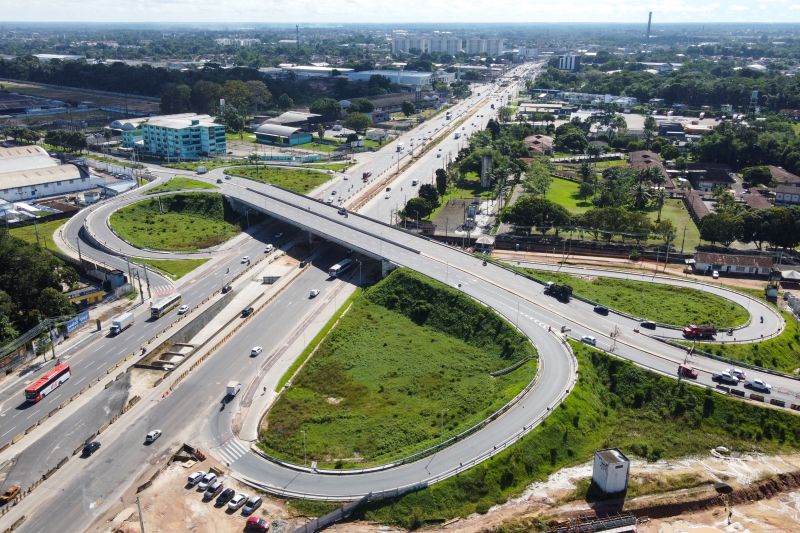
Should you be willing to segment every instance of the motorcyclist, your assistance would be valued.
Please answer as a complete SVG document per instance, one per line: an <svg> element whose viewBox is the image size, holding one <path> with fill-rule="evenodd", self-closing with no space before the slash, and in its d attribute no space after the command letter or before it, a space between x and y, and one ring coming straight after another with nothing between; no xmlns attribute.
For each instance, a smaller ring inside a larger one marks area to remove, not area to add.
<svg viewBox="0 0 800 533"><path fill-rule="evenodd" d="M762 315L760 318L760 323L763 323L764 321L764 319Z"/></svg>

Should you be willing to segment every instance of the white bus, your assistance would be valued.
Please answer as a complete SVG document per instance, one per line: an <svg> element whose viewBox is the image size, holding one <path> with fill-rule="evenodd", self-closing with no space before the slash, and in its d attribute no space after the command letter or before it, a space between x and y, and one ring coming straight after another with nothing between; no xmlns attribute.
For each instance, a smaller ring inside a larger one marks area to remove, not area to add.
<svg viewBox="0 0 800 533"><path fill-rule="evenodd" d="M160 300L156 301L151 304L151 318L156 320L174 308L178 306L181 301L182 297L180 293L175 293Z"/></svg>
<svg viewBox="0 0 800 533"><path fill-rule="evenodd" d="M339 276L352 266L353 262L351 259L345 259L332 266L329 270L329 275L331 278L335 278Z"/></svg>

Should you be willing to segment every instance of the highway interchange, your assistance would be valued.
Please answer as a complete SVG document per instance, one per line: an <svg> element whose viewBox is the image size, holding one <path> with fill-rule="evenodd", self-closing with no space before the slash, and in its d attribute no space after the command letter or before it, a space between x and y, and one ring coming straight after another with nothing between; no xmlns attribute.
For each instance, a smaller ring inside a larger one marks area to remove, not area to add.
<svg viewBox="0 0 800 533"><path fill-rule="evenodd" d="M71 461L18 506L29 513L22 531L54 530L66 522L84 529L148 467L166 456L180 441L177 433L196 435L227 463L235 475L272 492L303 497L343 499L437 481L495 453L532 428L569 392L576 378L576 363L559 332L563 326L574 339L588 334L598 338L598 347L653 370L673 377L687 353L634 330L639 321L612 313L600 318L588 304L574 300L568 306L542 294L542 286L497 265L487 264L461 251L387 226L392 212L400 207L413 179L426 179L447 160L435 153L455 154L462 139L455 139L442 115L399 138L409 150L411 139L441 135L439 144L413 161L394 179L389 178L399 159L393 143L338 177L310 198L240 178L222 179L221 169L197 178L216 184L223 194L287 224L268 223L255 238L242 239L239 246L222 249L210 266L178 283L185 302L193 307L221 287L226 278L248 268L237 260L242 255L258 257L264 254L264 241L288 224L369 256L413 269L459 289L503 315L531 339L540 354L538 382L521 400L485 429L423 460L376 472L334 476L276 464L247 451L250 443L240 440L231 429L234 408L219 410L220 389L231 378L245 383L259 365L268 370L271 361L249 358L249 346L287 337L320 304L308 305L308 289L321 287L327 300L346 289L342 281L327 282L326 268L341 257L327 248L260 314L269 313L270 320L251 320L166 398L141 404L102 435L103 447L91 461ZM77 377L90 380L176 319L174 312L156 322L145 322L146 306L137 309L137 323L119 343L95 333L70 360L74 375L61 389L28 410L2 395L3 430L15 434L29 426L28 411L45 413L80 388ZM81 227L112 250L122 250L124 255L164 258L161 253L130 250L107 229L106 218L128 198L79 213L64 229L64 239L76 250ZM737 340L755 340L781 332L783 318L758 300L714 285L698 287L740 303L755 319L736 331ZM482 128L505 91L480 87L480 93L455 107L453 119L466 134ZM95 397L61 423L67 428L84 427L87 420L102 423L96 414L109 410L116 387ZM795 379L748 371L752 377L761 377L775 386L773 396L794 404L800 387ZM353 205L357 191L380 186L379 192L356 213L340 216L337 206L323 203L333 189L344 205ZM713 387L710 375L730 366L721 362L694 356L692 363L700 372L699 383ZM125 258L90 247L85 240L80 247L83 255L127 271ZM25 453L38 453L64 434L56 431L37 440ZM165 430L165 436L149 448L141 445L144 434L155 426ZM689 281L646 276L645 280L697 287ZM70 450L81 442L80 430L72 432L74 442L62 445ZM363 184L359 176L366 170L373 172L373 183ZM392 195L384 197L382 179L391 180ZM171 284L149 271L150 284ZM582 269L588 275L629 275ZM676 337L675 331L663 330L657 334ZM34 512L39 507L59 512Z"/></svg>

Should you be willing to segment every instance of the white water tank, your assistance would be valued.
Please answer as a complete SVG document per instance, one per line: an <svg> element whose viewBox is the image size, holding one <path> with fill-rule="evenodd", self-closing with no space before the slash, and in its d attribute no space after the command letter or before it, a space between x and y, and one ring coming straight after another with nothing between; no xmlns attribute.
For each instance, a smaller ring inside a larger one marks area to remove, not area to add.
<svg viewBox="0 0 800 533"><path fill-rule="evenodd" d="M618 493L626 491L627 487L629 468L630 461L621 451L615 448L600 450L594 453L593 471L593 481L602 491L608 494Z"/></svg>

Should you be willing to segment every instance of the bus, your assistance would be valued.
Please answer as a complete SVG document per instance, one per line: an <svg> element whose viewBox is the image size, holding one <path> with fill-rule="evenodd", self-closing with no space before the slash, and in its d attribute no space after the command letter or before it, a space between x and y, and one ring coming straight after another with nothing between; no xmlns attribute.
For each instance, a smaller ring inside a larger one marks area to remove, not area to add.
<svg viewBox="0 0 800 533"><path fill-rule="evenodd" d="M151 304L151 318L155 320L159 318L177 306L178 306L181 301L182 297L180 293L174 293L173 295L166 297Z"/></svg>
<svg viewBox="0 0 800 533"><path fill-rule="evenodd" d="M44 374L37 380L26 388L24 392L25 398L28 402L34 403L39 401L71 377L70 367L66 364L57 364L54 368Z"/></svg>
<svg viewBox="0 0 800 533"><path fill-rule="evenodd" d="M334 279L344 273L347 269L351 267L353 263L351 259L345 259L332 266L329 270L329 276Z"/></svg>

